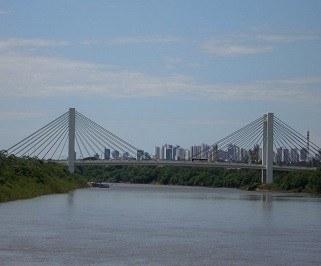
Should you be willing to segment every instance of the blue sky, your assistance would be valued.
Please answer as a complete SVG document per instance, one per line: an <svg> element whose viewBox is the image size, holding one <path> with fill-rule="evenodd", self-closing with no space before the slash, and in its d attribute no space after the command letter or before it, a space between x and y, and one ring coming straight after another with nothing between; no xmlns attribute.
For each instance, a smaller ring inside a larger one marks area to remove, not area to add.
<svg viewBox="0 0 321 266"><path fill-rule="evenodd" d="M0 148L6 148L31 132L65 111L71 106L137 146L152 152L155 144L170 143L186 146L203 142L211 143L268 111L273 112L303 133L309 128L312 140L321 145L321 1L204 1L134 1L11 1L0 1Z"/></svg>

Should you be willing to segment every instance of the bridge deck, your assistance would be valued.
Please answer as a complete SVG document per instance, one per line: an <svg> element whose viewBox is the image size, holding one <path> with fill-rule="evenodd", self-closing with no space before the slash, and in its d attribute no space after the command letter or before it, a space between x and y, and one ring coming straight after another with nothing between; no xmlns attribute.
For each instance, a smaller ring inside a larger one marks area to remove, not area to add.
<svg viewBox="0 0 321 266"><path fill-rule="evenodd" d="M255 164L235 163L225 162L221 162L187 161L178 161L156 160L96 160L76 160L74 165L98 165L115 166L119 165L128 166L174 166L191 167L220 168L239 169L243 168L248 169L264 169L263 165ZM288 166L280 166L274 165L273 168L274 170L285 171L290 171L305 170L314 171L318 168L314 167ZM68 165L68 161L64 160L59 161L52 161L54 162Z"/></svg>

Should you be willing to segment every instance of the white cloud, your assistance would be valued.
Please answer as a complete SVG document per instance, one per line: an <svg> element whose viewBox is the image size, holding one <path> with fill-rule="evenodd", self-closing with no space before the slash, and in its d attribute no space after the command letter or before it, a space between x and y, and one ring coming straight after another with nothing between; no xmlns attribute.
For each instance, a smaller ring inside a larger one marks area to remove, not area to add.
<svg viewBox="0 0 321 266"><path fill-rule="evenodd" d="M9 51L19 48L41 48L52 47L65 46L69 45L69 43L65 41L60 41L44 39L27 39L12 38L8 39L0 39L0 51L3 50L11 50Z"/></svg>
<svg viewBox="0 0 321 266"><path fill-rule="evenodd" d="M320 35L316 34L257 34L256 37L259 40L274 43L290 43L302 41L311 41L318 40L320 39Z"/></svg>
<svg viewBox="0 0 321 266"><path fill-rule="evenodd" d="M136 36L134 37L120 37L101 40L86 40L81 42L81 44L90 46L91 45L104 45L117 46L127 45L148 44L167 44L176 43L180 41L181 41L181 39L176 37L166 36Z"/></svg>
<svg viewBox="0 0 321 266"><path fill-rule="evenodd" d="M256 81L239 84L226 83L220 84L199 84L189 77L176 75L170 76L154 76L107 66L80 61L49 57L32 56L17 54L0 54L0 97L15 97L19 98L30 97L62 97L74 95L86 97L171 97L175 96L184 97L202 97L217 100L248 100L288 101L292 102L301 101L306 101L310 103L321 103L321 77L290 78L290 79Z"/></svg>
<svg viewBox="0 0 321 266"><path fill-rule="evenodd" d="M201 43L201 49L209 54L213 56L234 56L251 55L272 52L278 45L282 45L291 43L307 41L313 41L320 40L320 35L316 34L279 34L261 33L259 34L255 33L250 34L238 34L232 35L218 36L215 38L211 38Z"/></svg>
<svg viewBox="0 0 321 266"><path fill-rule="evenodd" d="M273 48L271 46L261 45L243 44L231 41L224 41L211 40L204 42L201 46L202 49L208 53L215 56L224 56L245 55L249 55L254 54L271 52Z"/></svg>

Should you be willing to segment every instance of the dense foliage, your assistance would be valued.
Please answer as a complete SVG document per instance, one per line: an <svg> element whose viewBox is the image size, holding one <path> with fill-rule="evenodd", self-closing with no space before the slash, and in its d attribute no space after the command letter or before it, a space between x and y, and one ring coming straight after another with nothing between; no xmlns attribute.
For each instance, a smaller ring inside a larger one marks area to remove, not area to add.
<svg viewBox="0 0 321 266"><path fill-rule="evenodd" d="M76 169L78 173L84 175L87 179L95 181L121 182L138 183L144 183L165 184L178 185L197 186L220 187L245 188L251 190L258 188L262 188L276 190L281 190L301 192L321 193L321 171L274 172L275 180L273 184L268 186L261 186L260 181L261 171L257 170L239 169L205 168L171 167L161 167L141 166L137 167L115 166L87 166Z"/></svg>
<svg viewBox="0 0 321 266"><path fill-rule="evenodd" d="M199 168L177 167L161 167L141 166L137 167L115 166L105 167L87 166L85 167L80 167L76 170L81 174L92 180L99 181L118 182L141 183L170 184L173 185L201 186L226 187L232 187L236 188L254 186L258 185L260 181L259 176L259 172L255 170L227 170L219 168Z"/></svg>
<svg viewBox="0 0 321 266"><path fill-rule="evenodd" d="M316 171L301 171L285 172L281 172L277 173L273 183L271 186L272 189L277 189L289 191L306 192L321 194L321 168Z"/></svg>
<svg viewBox="0 0 321 266"><path fill-rule="evenodd" d="M8 156L5 154L0 152L0 202L24 198L28 198L51 193L60 193L67 192L78 187L86 186L85 179L70 175L64 166L52 163L44 163L43 161L32 158L18 158L12 155Z"/></svg>

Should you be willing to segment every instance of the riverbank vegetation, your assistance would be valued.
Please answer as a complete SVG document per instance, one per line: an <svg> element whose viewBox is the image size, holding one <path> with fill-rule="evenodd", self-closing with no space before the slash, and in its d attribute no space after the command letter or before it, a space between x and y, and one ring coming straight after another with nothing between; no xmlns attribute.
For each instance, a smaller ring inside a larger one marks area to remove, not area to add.
<svg viewBox="0 0 321 266"><path fill-rule="evenodd" d="M63 193L77 188L86 186L86 181L82 177L69 174L64 166L52 163L45 163L40 160L32 158L20 158L0 152L0 202L34 197L46 194L57 193Z"/></svg>
<svg viewBox="0 0 321 266"><path fill-rule="evenodd" d="M144 166L135 167L123 166L83 166L77 168L77 172L90 180L96 181L119 182L153 184L162 184L177 185L196 186L219 187L241 188L251 190L262 189L297 192L321 193L321 170L313 171L279 172L275 171L273 184L262 186L260 182L261 170L239 169L206 168L171 167L169 166L160 167Z"/></svg>

